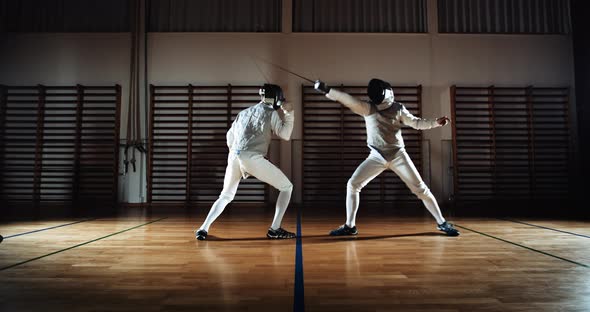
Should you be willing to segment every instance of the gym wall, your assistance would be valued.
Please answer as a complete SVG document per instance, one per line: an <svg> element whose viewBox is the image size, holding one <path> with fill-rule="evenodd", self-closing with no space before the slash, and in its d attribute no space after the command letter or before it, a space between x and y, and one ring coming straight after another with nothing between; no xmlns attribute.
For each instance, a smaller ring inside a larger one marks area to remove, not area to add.
<svg viewBox="0 0 590 312"><path fill-rule="evenodd" d="M407 34L385 33L291 33L291 1L285 1L283 5L283 31L279 33L150 33L148 37L147 58L149 83L157 85L174 85L191 83L195 85L257 85L269 80L282 85L296 109L296 125L291 142L274 142L280 146L279 166L295 183L294 199L297 203L302 201L301 152L302 127L301 94L302 80L262 63L258 69L251 56L257 56L282 65L311 78L350 85L364 85L375 76L397 85L423 85L422 116L427 117L450 115L450 100L449 87L454 84L463 85L574 86L572 38L568 35L525 35L441 34L437 32L436 1L430 0L428 4L428 33ZM130 49L129 33L3 33L0 39L0 84L15 85L71 85L75 84L94 85L118 84L122 86L123 107L121 121L126 120L126 108L128 86ZM430 143L430 154L426 161L430 163L431 187L436 197L444 202L448 197L450 192L448 159L451 143L451 127L446 127L423 132L423 138ZM120 177L120 199L124 202L141 202L146 200L146 160L140 160L140 171ZM570 115L576 116L575 101L571 102ZM125 126L121 127L121 138L125 137ZM148 117L142 108L142 118Z"/></svg>

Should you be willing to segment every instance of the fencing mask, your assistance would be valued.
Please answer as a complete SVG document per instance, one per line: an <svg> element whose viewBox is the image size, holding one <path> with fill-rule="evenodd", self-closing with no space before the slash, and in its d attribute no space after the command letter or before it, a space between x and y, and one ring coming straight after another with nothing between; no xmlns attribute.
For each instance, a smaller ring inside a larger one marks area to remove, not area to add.
<svg viewBox="0 0 590 312"><path fill-rule="evenodd" d="M285 100L283 92L280 86L272 84L264 84L262 88L259 91L259 93L262 97L262 102L272 107L276 110L280 108L282 104Z"/></svg>
<svg viewBox="0 0 590 312"><path fill-rule="evenodd" d="M386 102L393 103L395 99L392 87L389 83L379 79L374 78L370 80L367 90L368 95L372 104L377 105L383 103L381 102Z"/></svg>

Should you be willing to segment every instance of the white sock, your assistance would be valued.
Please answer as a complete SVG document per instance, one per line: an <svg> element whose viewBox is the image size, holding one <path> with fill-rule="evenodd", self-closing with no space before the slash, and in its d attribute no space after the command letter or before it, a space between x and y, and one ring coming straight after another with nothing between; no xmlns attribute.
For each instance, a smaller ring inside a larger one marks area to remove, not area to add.
<svg viewBox="0 0 590 312"><path fill-rule="evenodd" d="M281 227L282 220L290 201L292 191L292 187L287 190L281 191L277 199L276 208L274 218L271 227L274 231L275 230Z"/></svg>
<svg viewBox="0 0 590 312"><path fill-rule="evenodd" d="M438 224L442 224L446 221L442 214L435 198L432 194L432 193L428 192L427 196L423 197L422 200L425 206L435 219Z"/></svg>
<svg viewBox="0 0 590 312"><path fill-rule="evenodd" d="M213 205L211 208L209 213L203 224L200 228L200 230L204 230L208 232L211 225L219 216L224 210L226 206L230 203L230 200L222 196L217 199L217 200Z"/></svg>
<svg viewBox="0 0 590 312"><path fill-rule="evenodd" d="M352 228L353 227L355 226L356 219L356 215L358 211L359 206L360 196L359 192L355 192L349 189L347 189L346 206L347 216L346 225Z"/></svg>

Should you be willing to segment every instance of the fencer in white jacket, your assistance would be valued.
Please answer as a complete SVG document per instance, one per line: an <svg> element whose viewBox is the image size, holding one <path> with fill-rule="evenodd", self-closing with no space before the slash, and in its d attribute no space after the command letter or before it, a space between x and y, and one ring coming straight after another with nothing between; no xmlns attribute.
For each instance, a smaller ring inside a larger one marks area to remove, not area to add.
<svg viewBox="0 0 590 312"><path fill-rule="evenodd" d="M354 235L358 233L356 226L356 215L358 210L361 190L372 180L385 170L393 170L400 178L423 203L436 220L438 229L450 236L456 236L460 234L442 215L436 200L422 179L405 149L401 130L404 125L420 130L424 130L446 125L450 121L446 116L435 119L425 119L414 116L400 103L395 101L393 90L390 84L378 79L371 79L368 88L369 102L362 101L346 93L330 87L320 80L316 81L314 86L316 90L323 93L330 99L341 103L355 113L364 117L367 136L367 143L371 151L366 160L361 163L347 183L346 207L347 213L346 223L329 233L332 235Z"/></svg>
<svg viewBox="0 0 590 312"><path fill-rule="evenodd" d="M260 90L261 102L242 111L238 114L226 136L229 150L228 163L225 174L223 189L219 197L212 207L202 226L196 232L196 239L205 240L208 234L211 224L216 220L226 207L234 198L241 178L252 176L271 185L280 191L276 204L276 209L273 221L267 233L267 238L280 239L294 238L295 234L281 228L281 223L285 212L288 206L293 188L292 184L282 171L265 158L270 144L273 132L284 140L290 140L294 124L294 118L291 104L285 101L281 88L277 85L265 84ZM279 114L278 109L283 110L283 120Z"/></svg>

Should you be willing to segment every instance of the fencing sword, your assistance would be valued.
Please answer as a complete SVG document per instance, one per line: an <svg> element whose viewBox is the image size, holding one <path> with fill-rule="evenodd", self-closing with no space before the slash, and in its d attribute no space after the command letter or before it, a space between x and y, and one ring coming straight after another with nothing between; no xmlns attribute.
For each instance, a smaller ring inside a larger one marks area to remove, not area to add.
<svg viewBox="0 0 590 312"><path fill-rule="evenodd" d="M315 83L315 81L298 74L288 69L276 64L266 60L257 57L258 59L275 67L281 70L298 77L307 81L311 83Z"/></svg>

